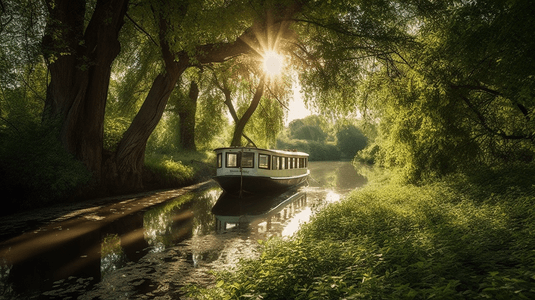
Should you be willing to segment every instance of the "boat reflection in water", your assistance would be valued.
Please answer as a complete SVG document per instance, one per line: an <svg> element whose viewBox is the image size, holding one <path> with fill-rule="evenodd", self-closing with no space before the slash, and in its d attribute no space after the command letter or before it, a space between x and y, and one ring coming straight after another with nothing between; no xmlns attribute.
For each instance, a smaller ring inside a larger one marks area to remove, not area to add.
<svg viewBox="0 0 535 300"><path fill-rule="evenodd" d="M288 232L288 225L289 221L299 214L304 214L307 219L310 215L310 209L306 207L307 201L306 192L301 188L293 188L282 193L261 195L257 194L245 194L241 197L227 193L223 193L213 207L211 212L215 215L216 221L216 231L221 232L233 228L246 229L252 231L256 230L260 233L269 233L270 236L279 236L284 235L283 230Z"/></svg>

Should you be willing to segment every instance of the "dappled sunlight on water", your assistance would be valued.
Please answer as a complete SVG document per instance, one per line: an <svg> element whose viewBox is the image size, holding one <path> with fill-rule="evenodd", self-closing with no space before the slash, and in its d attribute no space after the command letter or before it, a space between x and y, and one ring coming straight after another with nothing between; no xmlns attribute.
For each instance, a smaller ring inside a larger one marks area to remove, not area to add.
<svg viewBox="0 0 535 300"><path fill-rule="evenodd" d="M100 266L102 277L104 277L108 274L124 266L126 262L126 257L123 250L121 246L121 240L119 236L115 234L111 234L104 238L104 240L101 244L101 259Z"/></svg>
<svg viewBox="0 0 535 300"><path fill-rule="evenodd" d="M299 212L289 221L285 227L282 232L282 236L284 237L288 237L292 236L295 232L297 232L301 225L309 221L311 216L312 216L312 211L310 207L306 207L306 208Z"/></svg>
<svg viewBox="0 0 535 300"><path fill-rule="evenodd" d="M332 203L340 201L341 197L341 195L333 191L328 191L326 195L325 196L324 202L327 203Z"/></svg>

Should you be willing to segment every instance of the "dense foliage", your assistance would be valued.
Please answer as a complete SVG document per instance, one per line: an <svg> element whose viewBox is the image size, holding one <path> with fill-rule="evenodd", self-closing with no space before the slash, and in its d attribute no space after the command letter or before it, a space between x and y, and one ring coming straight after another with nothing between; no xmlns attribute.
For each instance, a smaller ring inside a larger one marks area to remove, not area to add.
<svg viewBox="0 0 535 300"><path fill-rule="evenodd" d="M363 132L353 125L346 125L339 129L336 134L337 146L344 157L352 159L356 155L358 151L365 149L367 145L368 139Z"/></svg>
<svg viewBox="0 0 535 300"><path fill-rule="evenodd" d="M531 180L535 175L534 168L519 167L515 169L481 169L473 175L459 175L421 186L390 184L388 177L378 178L366 187L352 193L349 197L322 210L291 239L283 240L276 238L265 242L259 259L242 261L236 270L219 273L216 286L205 290L193 289L199 299L234 299L244 297L255 299L515 299L529 299L535 297L535 238L534 234L535 218L533 184Z"/></svg>
<svg viewBox="0 0 535 300"><path fill-rule="evenodd" d="M278 137L276 146L280 149L293 149L308 153L310 161L333 161L342 159L349 160L353 159L357 152L366 148L368 138L359 127L364 124L353 120L341 119L334 121L320 115L311 115L301 119L297 119L290 122L287 129ZM373 137L374 135L373 130L366 130L368 136Z"/></svg>
<svg viewBox="0 0 535 300"><path fill-rule="evenodd" d="M254 140L261 147L272 147L281 131L293 74L298 79L307 103L332 120L345 116L361 116L378 129L377 135L359 155L364 160L397 170L405 181L413 182L469 170L480 165L490 166L532 162L534 158L535 64L533 60L535 23L532 17L535 8L526 0L498 1L434 1L398 0L388 1L234 0L230 1L58 0L51 2L3 0L0 6L0 135L5 145L16 145L8 139L26 135L32 126L47 132L50 124L57 124L55 142L72 158L83 163L94 181L114 191L135 191L143 188L146 158L176 156L186 149L206 149ZM317 122L290 125L290 140L282 139L284 148L302 148L318 159L350 158L363 144L362 136ZM285 59L284 75L267 80L261 69L262 54L268 50L277 50ZM4 172L15 172L16 168L4 168ZM233 122L228 122L227 112L232 114Z"/></svg>
<svg viewBox="0 0 535 300"><path fill-rule="evenodd" d="M66 200L80 192L79 187L90 183L91 175L84 166L61 147L57 140L57 134L52 126L46 127L28 123L25 128L19 132L13 132L11 136L5 133L0 140L0 187L5 194L3 202L4 208L1 214L24 209L30 209L53 204L61 200Z"/></svg>
<svg viewBox="0 0 535 300"><path fill-rule="evenodd" d="M289 139L279 138L276 145L278 149L289 149L304 152L309 154L309 161L335 161L340 159L340 153L335 145L327 143L323 143L314 141L303 140Z"/></svg>
<svg viewBox="0 0 535 300"><path fill-rule="evenodd" d="M534 7L526 1L512 1L474 2L453 1L443 3L443 8L433 11L419 11L414 25L412 43L394 52L398 59L391 64L378 64L363 83L361 97L375 118L380 119L380 137L377 141L380 150L377 158L384 166L398 168L408 180L415 181L420 179L469 169L479 164L492 165L507 163L533 161L535 148L533 115L535 110L534 78L535 66L531 53L535 50L533 35L535 28L532 16Z"/></svg>

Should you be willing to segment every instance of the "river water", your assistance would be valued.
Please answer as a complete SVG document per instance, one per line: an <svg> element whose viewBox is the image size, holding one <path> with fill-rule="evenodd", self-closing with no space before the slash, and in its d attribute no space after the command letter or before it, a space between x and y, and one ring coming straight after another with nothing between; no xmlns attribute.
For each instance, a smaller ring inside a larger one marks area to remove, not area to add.
<svg viewBox="0 0 535 300"><path fill-rule="evenodd" d="M366 178L357 173L350 162L309 162L311 174L308 184L275 196L246 196L240 199L223 194L220 188L211 181L183 189L157 192L115 199L103 199L69 207L65 206L35 212L0 218L0 299L183 299L182 287L192 284L205 286L214 282L210 271L233 268L239 259L257 257L259 245L258 240L265 240L271 237L289 237L316 212L329 203L338 201L350 191L366 184Z"/></svg>

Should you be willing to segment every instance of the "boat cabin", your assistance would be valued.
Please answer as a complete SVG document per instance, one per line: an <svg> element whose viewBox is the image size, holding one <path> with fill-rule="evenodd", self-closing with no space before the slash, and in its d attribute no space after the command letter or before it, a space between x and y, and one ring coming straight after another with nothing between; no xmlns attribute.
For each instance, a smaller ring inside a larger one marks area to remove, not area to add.
<svg viewBox="0 0 535 300"><path fill-rule="evenodd" d="M242 147L232 147L230 148L221 148L215 149L217 157L217 174L214 179L219 183L224 190L228 192L242 189L251 192L265 191L267 189L278 189L287 188L305 181L308 175L308 154L304 152L276 150Z"/></svg>

